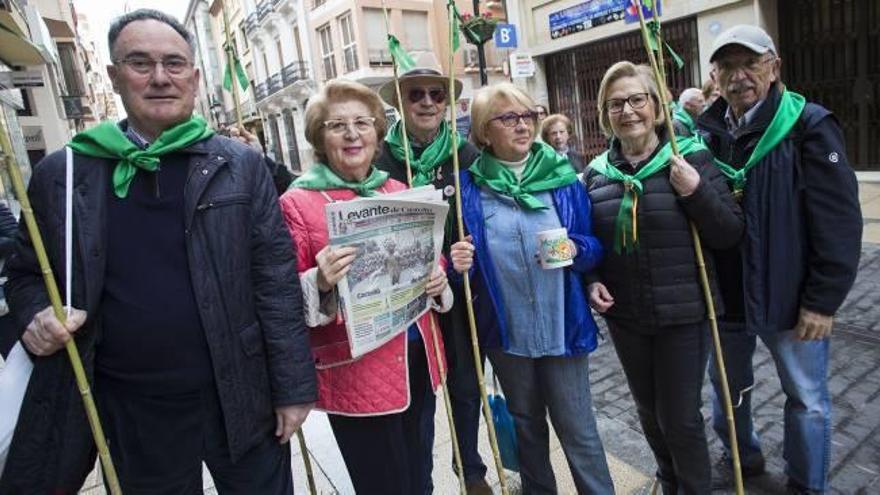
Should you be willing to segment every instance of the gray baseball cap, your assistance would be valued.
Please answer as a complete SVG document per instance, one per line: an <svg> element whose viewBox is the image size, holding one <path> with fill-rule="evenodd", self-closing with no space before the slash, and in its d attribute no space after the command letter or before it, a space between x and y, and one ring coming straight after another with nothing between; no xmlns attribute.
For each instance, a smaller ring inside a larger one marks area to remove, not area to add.
<svg viewBox="0 0 880 495"><path fill-rule="evenodd" d="M757 26L741 24L730 28L722 33L714 40L710 57L710 62L713 62L720 50L725 47L734 44L743 46L756 53L762 55L771 51L774 54L778 54L774 42L767 32Z"/></svg>

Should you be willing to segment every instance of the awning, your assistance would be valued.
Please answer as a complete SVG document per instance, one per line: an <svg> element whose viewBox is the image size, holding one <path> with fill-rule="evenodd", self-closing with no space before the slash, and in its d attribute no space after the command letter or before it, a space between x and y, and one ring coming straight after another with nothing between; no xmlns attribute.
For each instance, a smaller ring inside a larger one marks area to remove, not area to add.
<svg viewBox="0 0 880 495"><path fill-rule="evenodd" d="M0 60L9 65L18 66L37 65L41 65L45 63L44 59L38 47L4 26L0 25Z"/></svg>

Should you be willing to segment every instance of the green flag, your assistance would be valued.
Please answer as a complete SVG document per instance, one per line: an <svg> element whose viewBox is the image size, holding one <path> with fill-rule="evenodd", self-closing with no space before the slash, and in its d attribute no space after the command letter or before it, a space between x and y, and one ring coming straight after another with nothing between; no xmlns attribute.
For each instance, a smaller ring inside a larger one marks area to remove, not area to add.
<svg viewBox="0 0 880 495"><path fill-rule="evenodd" d="M415 62L411 55L401 46L399 40L393 35L389 33L388 36L388 48L393 58L394 63L396 63L399 69L404 72L411 70L415 66Z"/></svg>
<svg viewBox="0 0 880 495"><path fill-rule="evenodd" d="M248 79L241 65L240 61L236 58L234 58L236 77L242 90L246 90L249 85ZM224 71L223 88L228 91L232 91L232 76L228 62Z"/></svg>
<svg viewBox="0 0 880 495"><path fill-rule="evenodd" d="M648 30L648 37L650 48L662 56L659 40L661 39L660 32L660 23L655 19L646 23ZM678 69L682 69L684 65L684 61L672 48L667 42L663 41L663 44Z"/></svg>
<svg viewBox="0 0 880 495"><path fill-rule="evenodd" d="M448 5L450 7L453 9L453 20L451 28L453 30L452 39L452 50L454 54L459 49L460 45L460 27L459 22L461 17L456 5L453 0L449 0Z"/></svg>

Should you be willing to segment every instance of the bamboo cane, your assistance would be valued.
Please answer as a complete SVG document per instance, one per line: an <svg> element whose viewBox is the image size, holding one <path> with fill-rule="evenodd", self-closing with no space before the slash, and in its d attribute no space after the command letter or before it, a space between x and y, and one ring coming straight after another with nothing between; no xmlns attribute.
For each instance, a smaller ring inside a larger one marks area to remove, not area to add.
<svg viewBox="0 0 880 495"><path fill-rule="evenodd" d="M240 103L238 80L236 70L234 47L232 43L232 39L229 27L229 20L225 0L220 0L221 7L224 21L224 29L226 41L226 45L225 49L227 62L230 73L234 108L237 124L240 129L244 131L243 122L243 118Z"/></svg>
<svg viewBox="0 0 880 495"><path fill-rule="evenodd" d="M296 433L304 463L309 491L310 495L317 495L317 491L308 450L302 430L301 426Z"/></svg>
<svg viewBox="0 0 880 495"><path fill-rule="evenodd" d="M736 494L740 495L744 493L743 483L733 410L718 328L714 303L702 250L702 243L697 229L693 221L688 221L694 244L694 249L712 335L717 367L719 372L722 388L722 397L728 426ZM677 143L667 100L666 101L667 88L663 63L663 51L662 38L658 37L657 43L660 54L660 60L659 64L650 46L648 32L644 17L642 6L642 0L631 0L637 9L643 41L658 87L659 96L673 153L677 156L681 156ZM655 20L659 23L658 14L655 8Z"/></svg>
<svg viewBox="0 0 880 495"><path fill-rule="evenodd" d="M39 229L26 190L20 171L14 157L14 152L9 140L5 123L0 118L0 145L15 194L19 202L29 235L40 266L47 292L56 318L64 325L66 319L66 314ZM89 383L74 339L70 339L64 344L72 366L77 386L80 392L101 462L106 482L113 495L121 495L122 491L103 431Z"/></svg>
<svg viewBox="0 0 880 495"><path fill-rule="evenodd" d="M471 338L476 377L481 396L482 408L502 495L508 495L508 491L505 473L501 459L494 424L486 390L482 362L480 355L472 297L469 272L462 273L469 327ZM457 142L458 138L456 116L456 98L455 93L453 36L455 36L454 27L455 14L453 0L447 2L449 34L448 43L449 56L448 60L451 115L451 140L454 174L456 215L458 236L460 240L465 240L465 235L461 202L460 165L457 152Z"/></svg>
<svg viewBox="0 0 880 495"><path fill-rule="evenodd" d="M452 405L447 383L447 373L439 345L435 318L432 314L429 321L433 347L438 366L440 382L442 388L447 419L449 425L452 444L454 461L456 465L460 491L462 495L466 495L466 482L457 434L452 411ZM412 188L412 176L408 136L406 132L406 122L400 85L397 61L392 53L393 78L399 109L408 187ZM382 0L382 6L385 19L386 32L390 35L390 27L386 5L384 0Z"/></svg>

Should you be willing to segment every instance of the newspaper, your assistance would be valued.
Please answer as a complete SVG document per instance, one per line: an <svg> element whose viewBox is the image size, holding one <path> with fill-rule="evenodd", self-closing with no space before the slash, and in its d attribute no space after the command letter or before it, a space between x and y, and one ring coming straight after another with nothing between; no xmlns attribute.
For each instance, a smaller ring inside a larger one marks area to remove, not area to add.
<svg viewBox="0 0 880 495"><path fill-rule="evenodd" d="M425 292L425 287L438 262L442 246L445 221L449 207L441 191L429 185L396 193L327 204L325 208L330 245L336 247L353 246L358 248L358 252L347 274L337 284L339 303L346 325L352 357L357 357L377 348L403 332L430 308L430 301Z"/></svg>

